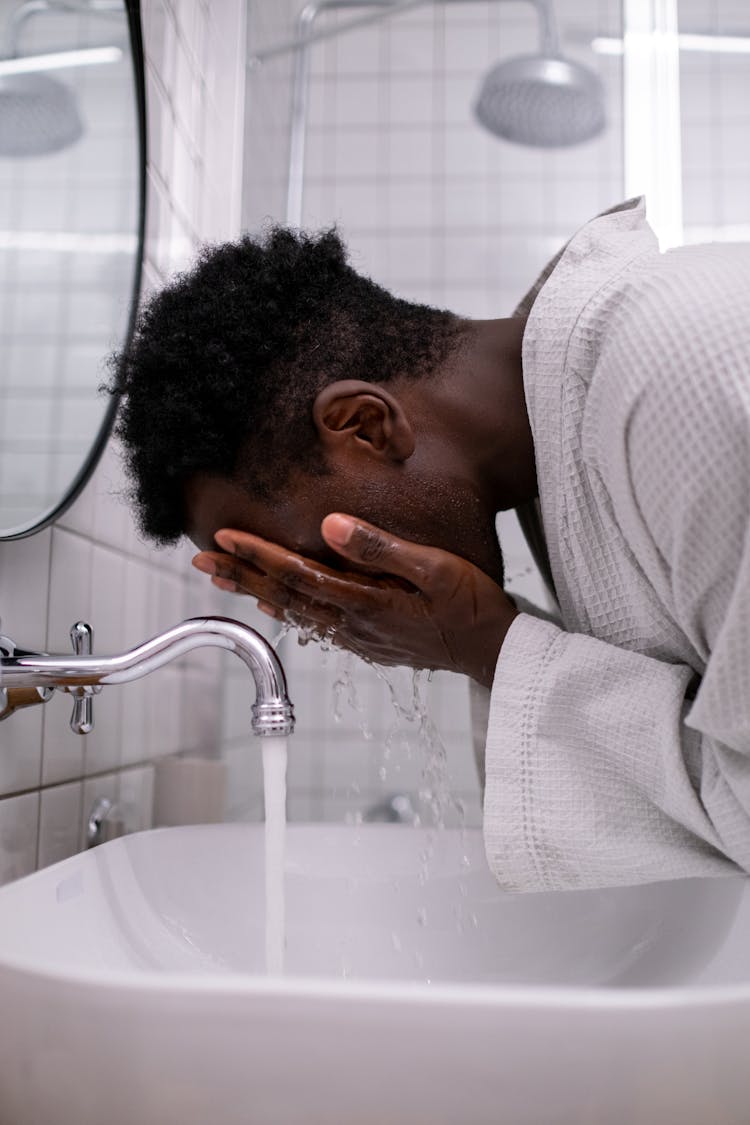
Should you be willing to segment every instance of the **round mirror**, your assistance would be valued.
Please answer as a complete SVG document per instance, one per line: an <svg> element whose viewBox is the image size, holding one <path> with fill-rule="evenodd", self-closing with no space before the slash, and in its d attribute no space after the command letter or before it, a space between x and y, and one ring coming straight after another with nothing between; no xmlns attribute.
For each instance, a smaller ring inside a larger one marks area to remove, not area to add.
<svg viewBox="0 0 750 1125"><path fill-rule="evenodd" d="M139 292L144 222L145 172L145 107L143 54L137 0L0 0L0 425L0 539L20 538L42 528L62 513L84 486L108 437L117 403L97 389L105 378L107 356L122 345L132 327Z"/></svg>

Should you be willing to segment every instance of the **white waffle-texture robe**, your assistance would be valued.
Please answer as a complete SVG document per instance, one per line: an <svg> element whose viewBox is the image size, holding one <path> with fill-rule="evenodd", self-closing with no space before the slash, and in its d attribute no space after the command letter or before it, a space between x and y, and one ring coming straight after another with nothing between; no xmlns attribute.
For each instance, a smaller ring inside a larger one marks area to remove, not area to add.
<svg viewBox="0 0 750 1125"><path fill-rule="evenodd" d="M750 243L687 246L660 253L641 197L587 223L565 247L534 295L521 349L525 391L535 446L542 522L562 626L524 611L514 620L501 650L489 701L485 757L484 834L489 865L504 888L519 890L583 888L750 870Z"/></svg>

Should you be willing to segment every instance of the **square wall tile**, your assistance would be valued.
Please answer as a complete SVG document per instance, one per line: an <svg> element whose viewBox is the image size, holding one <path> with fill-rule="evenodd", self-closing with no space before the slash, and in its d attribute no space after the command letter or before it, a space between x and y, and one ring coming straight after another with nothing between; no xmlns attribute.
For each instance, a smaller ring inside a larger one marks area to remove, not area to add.
<svg viewBox="0 0 750 1125"><path fill-rule="evenodd" d="M148 625L149 635L171 628L181 620L184 601L184 585L180 578L173 573L156 569L152 567L144 567L142 572L147 583Z"/></svg>
<svg viewBox="0 0 750 1125"><path fill-rule="evenodd" d="M150 615L151 598L152 570L140 560L128 557L125 562L124 575L124 584L120 591L120 595L124 604L124 611L122 623L122 648L134 647L150 637L157 631Z"/></svg>
<svg viewBox="0 0 750 1125"><path fill-rule="evenodd" d="M143 37L147 64L158 76L164 88L169 91L174 83L176 38L175 19L171 4L166 0L148 0L143 5Z"/></svg>
<svg viewBox="0 0 750 1125"><path fill-rule="evenodd" d="M0 723L0 797L18 791L37 787L40 783L43 717L42 711L44 704L19 710Z"/></svg>
<svg viewBox="0 0 750 1125"><path fill-rule="evenodd" d="M198 671L191 667L182 672L179 682L180 694L177 707L179 722L177 749L202 754L214 754L227 737L223 729L226 715L222 702L225 693ZM250 713L252 690L247 675L244 684L244 717L246 733L249 737Z"/></svg>
<svg viewBox="0 0 750 1125"><path fill-rule="evenodd" d="M39 797L36 793L0 799L0 883L6 883L31 873L35 870L36 863L39 817Z"/></svg>
<svg viewBox="0 0 750 1125"><path fill-rule="evenodd" d="M56 525L89 537L93 534L94 521L95 483L92 477L72 505L60 518Z"/></svg>
<svg viewBox="0 0 750 1125"><path fill-rule="evenodd" d="M124 496L125 484L118 443L110 440L95 473L94 480L94 538L99 542L120 550L127 550L134 534L134 524Z"/></svg>
<svg viewBox="0 0 750 1125"><path fill-rule="evenodd" d="M90 622L92 603L91 597L92 545L90 541L57 526L53 529L47 643L48 651L62 653L73 652L70 637L70 628L77 621Z"/></svg>
<svg viewBox="0 0 750 1125"><path fill-rule="evenodd" d="M82 798L82 782L71 783L41 790L40 799L40 816L38 866L42 867L58 862L80 851L80 825Z"/></svg>
<svg viewBox="0 0 750 1125"><path fill-rule="evenodd" d="M145 678L146 688L145 702L148 712L148 737L145 756L151 759L159 758L176 752L181 749L182 723L181 709L183 672L174 664L163 667Z"/></svg>
<svg viewBox="0 0 750 1125"><path fill-rule="evenodd" d="M46 641L46 633L49 593L50 555L53 530L49 529L24 539L0 543L0 612L1 632L9 636L22 648L43 648Z"/></svg>
<svg viewBox="0 0 750 1125"><path fill-rule="evenodd" d="M54 785L82 777L84 772L86 740L89 736L76 734L69 728L74 702L72 697L67 693L57 692L44 707L42 743L42 782L43 786Z"/></svg>
<svg viewBox="0 0 750 1125"><path fill-rule="evenodd" d="M148 766L139 768L123 770L120 775L119 798L120 812L128 833L152 828L153 817L154 767Z"/></svg>
<svg viewBox="0 0 750 1125"><path fill-rule="evenodd" d="M88 845L87 837L88 823L96 802L101 799L108 799L112 805L112 809L109 815L112 820L116 820L119 816L119 773L113 772L88 779L82 783L81 817L79 827L79 850L85 850Z"/></svg>
<svg viewBox="0 0 750 1125"><path fill-rule="evenodd" d="M147 123L148 127L148 159L150 174L159 179L164 186L168 187L171 174L173 138L174 136L173 111L162 83L151 66L146 66Z"/></svg>
<svg viewBox="0 0 750 1125"><path fill-rule="evenodd" d="M91 597L90 624L93 630L93 652L110 655L120 652L123 647L123 628L125 608L123 597L125 581L126 560L117 550L94 543L91 549Z"/></svg>

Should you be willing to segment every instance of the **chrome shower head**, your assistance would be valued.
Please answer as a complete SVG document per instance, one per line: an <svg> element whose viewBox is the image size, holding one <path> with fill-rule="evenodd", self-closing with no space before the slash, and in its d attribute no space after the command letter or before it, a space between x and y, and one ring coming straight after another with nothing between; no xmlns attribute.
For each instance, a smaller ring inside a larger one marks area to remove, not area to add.
<svg viewBox="0 0 750 1125"><path fill-rule="evenodd" d="M14 5L2 29L3 44L0 54L4 73L0 73L0 157L26 157L56 153L78 140L85 131L74 92L70 85L48 75L34 66L34 56L20 50L22 32L33 17L53 13L84 14L115 11L115 4L122 13L123 5L115 0L24 0Z"/></svg>
<svg viewBox="0 0 750 1125"><path fill-rule="evenodd" d="M54 153L75 142L83 134L83 126L73 93L67 85L42 73L0 75L0 157L24 157Z"/></svg>
<svg viewBox="0 0 750 1125"><path fill-rule="evenodd" d="M493 68L483 81L474 109L477 120L494 135L516 143L540 147L562 147L574 145L592 139L602 131L606 122L603 87L598 76L580 64L560 58L538 56L517 57L500 63Z"/></svg>
<svg viewBox="0 0 750 1125"><path fill-rule="evenodd" d="M477 120L494 135L513 142L538 147L563 147L577 144L599 135L606 123L603 84L595 73L581 64L562 58L550 0L532 0L540 18L541 42L539 54L507 59L492 68L483 81L473 109Z"/></svg>

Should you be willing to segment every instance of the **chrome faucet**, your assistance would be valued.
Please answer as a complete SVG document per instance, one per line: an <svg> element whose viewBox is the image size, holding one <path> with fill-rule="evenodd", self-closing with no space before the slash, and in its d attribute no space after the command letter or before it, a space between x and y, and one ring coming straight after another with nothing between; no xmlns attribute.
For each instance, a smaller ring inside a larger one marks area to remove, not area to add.
<svg viewBox="0 0 750 1125"><path fill-rule="evenodd" d="M122 655L106 657L91 655L92 634L89 625L79 622L70 630L74 651L71 655L54 655L20 650L10 638L0 636L0 718L6 717L19 707L48 700L55 690L70 693L76 699L70 727L77 733L87 733L94 727L91 709L92 697L105 685L129 682L144 676L197 647L214 646L233 651L247 666L255 682L256 700L252 707L251 726L253 733L262 736L285 736L294 730L294 711L288 696L284 671L273 649L263 636L248 626L224 617L204 617L187 620Z"/></svg>

